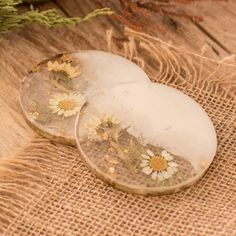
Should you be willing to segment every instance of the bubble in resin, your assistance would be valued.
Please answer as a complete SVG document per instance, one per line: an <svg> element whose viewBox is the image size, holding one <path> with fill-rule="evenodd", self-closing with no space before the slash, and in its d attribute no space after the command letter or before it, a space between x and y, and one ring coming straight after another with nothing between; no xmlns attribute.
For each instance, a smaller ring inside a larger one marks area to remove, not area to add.
<svg viewBox="0 0 236 236"><path fill-rule="evenodd" d="M44 61L32 69L21 85L20 98L21 106L24 114L30 125L41 134L56 141L72 144L75 144L74 129L76 116L87 97L103 88L108 87L127 82L149 82L148 77L140 67L130 61L120 56L106 52L91 50L79 51L74 53L62 54L50 59Z"/></svg>
<svg viewBox="0 0 236 236"><path fill-rule="evenodd" d="M217 143L215 129L210 119L207 114L198 103L183 93L166 85L157 84L151 83L129 83L102 90L99 94L90 97L87 102L83 107L76 123L76 136L78 147L84 160L92 171L99 177L105 181L122 190L146 195L151 194L161 194L175 192L196 182L206 171L210 165L216 152Z"/></svg>

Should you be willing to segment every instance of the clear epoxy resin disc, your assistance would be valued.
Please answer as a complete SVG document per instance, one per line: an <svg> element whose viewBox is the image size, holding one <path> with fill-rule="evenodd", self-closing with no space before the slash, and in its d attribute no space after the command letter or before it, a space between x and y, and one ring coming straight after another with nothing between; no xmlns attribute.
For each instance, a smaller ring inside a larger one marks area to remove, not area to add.
<svg viewBox="0 0 236 236"><path fill-rule="evenodd" d="M24 80L21 86L20 98L21 106L25 116L32 127L36 129L41 134L54 140L71 144L75 144L74 129L76 116L87 97L103 88L132 81L141 82L148 82L149 80L147 76L142 69L130 61L117 55L100 51L89 50L87 51L79 51L75 53L60 55L48 60L44 61L32 70Z"/></svg>
<svg viewBox="0 0 236 236"><path fill-rule="evenodd" d="M213 125L207 114L198 103L178 90L162 84L156 84L151 83L129 83L102 90L100 93L89 98L87 102L83 107L76 123L76 136L78 147L84 159L88 166L97 176L116 187L126 191L142 194L157 194L175 192L194 183L203 175L210 165L216 152L217 143L215 130Z"/></svg>

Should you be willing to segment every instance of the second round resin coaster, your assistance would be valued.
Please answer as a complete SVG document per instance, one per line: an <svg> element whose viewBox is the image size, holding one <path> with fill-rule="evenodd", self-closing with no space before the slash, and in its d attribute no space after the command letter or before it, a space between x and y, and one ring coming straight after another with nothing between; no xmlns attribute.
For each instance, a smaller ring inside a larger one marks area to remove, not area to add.
<svg viewBox="0 0 236 236"><path fill-rule="evenodd" d="M25 77L23 83L21 84L20 101L23 112L30 125L41 134L56 141L62 142L75 145L74 128L76 116L78 112L88 96L104 88L128 82L149 82L148 76L137 65L126 59L117 55L100 51L89 50L87 51L79 51L74 53L59 55L51 59L44 61L34 68L29 75Z"/></svg>
<svg viewBox="0 0 236 236"><path fill-rule="evenodd" d="M82 109L77 121L76 128L76 136L78 147L86 164L100 178L118 188L127 191L146 195L151 194L159 194L175 192L196 182L206 171L209 167L213 159L216 152L217 142L214 126L206 113L199 104L181 92L173 88L160 84L156 84L151 83L129 83L102 90L100 93L95 96L90 97Z"/></svg>

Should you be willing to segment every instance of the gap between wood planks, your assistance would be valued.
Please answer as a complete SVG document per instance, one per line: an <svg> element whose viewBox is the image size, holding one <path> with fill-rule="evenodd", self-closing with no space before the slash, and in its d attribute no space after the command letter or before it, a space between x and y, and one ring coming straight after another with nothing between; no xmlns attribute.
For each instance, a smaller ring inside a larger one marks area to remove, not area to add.
<svg viewBox="0 0 236 236"><path fill-rule="evenodd" d="M198 23L196 21L195 25L207 36L213 41L220 47L228 53L231 54L233 53L228 49L218 40L209 32L202 26ZM215 52L218 56L219 54L219 53L212 45L212 48Z"/></svg>
<svg viewBox="0 0 236 236"><path fill-rule="evenodd" d="M202 30L219 45L230 54L236 54L236 34L235 36L236 28L236 0L231 0L233 1L227 0L229 1L225 1L215 2L213 5L203 1L201 4L194 4L191 8L194 13L200 13L204 17L203 21L198 23L198 27Z"/></svg>

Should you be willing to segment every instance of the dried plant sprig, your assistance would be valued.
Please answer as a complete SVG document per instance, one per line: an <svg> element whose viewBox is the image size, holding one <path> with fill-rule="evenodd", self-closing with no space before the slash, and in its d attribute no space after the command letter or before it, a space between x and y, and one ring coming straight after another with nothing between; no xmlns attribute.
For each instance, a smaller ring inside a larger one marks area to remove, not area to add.
<svg viewBox="0 0 236 236"><path fill-rule="evenodd" d="M71 18L65 17L61 15L54 9L46 10L41 12L31 6L29 11L22 14L19 14L17 6L22 3L22 0L0 0L0 32L5 32L22 27L29 24L36 23L50 27L58 25L65 25L63 24L73 25L87 21L99 15L110 15L114 13L108 8L97 9L91 12L83 17L75 17Z"/></svg>
<svg viewBox="0 0 236 236"><path fill-rule="evenodd" d="M125 152L122 147L119 141L120 135L121 137L122 132L128 128L124 129L123 129L120 122L116 117L111 114L104 114L100 117L93 117L88 124L87 123L85 128L86 128L88 132L88 141L96 142L100 142L104 141L109 143L109 146L113 148L117 153L119 157L127 166L130 170L130 171L134 173L135 169L132 164L130 159Z"/></svg>
<svg viewBox="0 0 236 236"><path fill-rule="evenodd" d="M154 0L118 0L119 6L117 9L121 9L113 15L113 19L114 18L119 21L123 24L135 30L148 30L146 29L155 30L159 30L163 29L161 22L164 18L169 18L173 16L188 18L194 22L198 22L204 19L200 16L196 15L189 11L179 8L180 4L184 5L189 4L195 2L201 2L204 0L158 0L160 1ZM108 0L95 0L100 7L111 6ZM176 23L173 20L169 22L174 24L174 28ZM226 0L213 0L216 1L228 1Z"/></svg>

